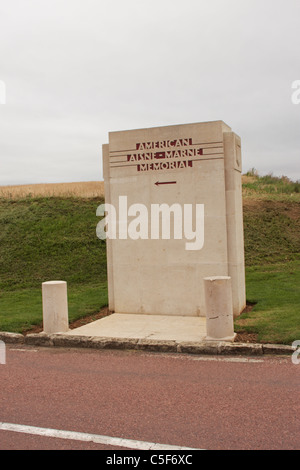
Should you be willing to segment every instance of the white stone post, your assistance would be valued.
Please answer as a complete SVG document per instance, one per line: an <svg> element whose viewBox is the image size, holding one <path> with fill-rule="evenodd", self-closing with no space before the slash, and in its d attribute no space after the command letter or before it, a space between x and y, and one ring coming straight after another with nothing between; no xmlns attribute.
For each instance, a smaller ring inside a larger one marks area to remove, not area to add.
<svg viewBox="0 0 300 470"><path fill-rule="evenodd" d="M42 283L43 314L43 329L45 333L50 334L54 333L67 332L69 328L68 315L67 285L65 281L50 281Z"/></svg>
<svg viewBox="0 0 300 470"><path fill-rule="evenodd" d="M206 340L229 341L233 341L235 337L234 331L233 314L233 306L232 295L231 278L226 276L218 276L214 277L204 278L205 304L206 308L206 323L207 333Z"/></svg>

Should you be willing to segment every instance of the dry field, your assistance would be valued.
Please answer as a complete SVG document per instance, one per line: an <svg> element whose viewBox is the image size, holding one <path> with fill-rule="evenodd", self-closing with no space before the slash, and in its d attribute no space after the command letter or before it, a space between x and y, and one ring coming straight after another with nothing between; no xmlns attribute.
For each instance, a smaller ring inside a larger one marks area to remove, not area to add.
<svg viewBox="0 0 300 470"><path fill-rule="evenodd" d="M34 197L38 196L47 197L55 196L60 197L76 197L85 198L104 197L104 181L92 181L90 182L80 182L64 183L42 184L19 185L15 186L0 186L0 197L16 199L20 198L24 198L29 196Z"/></svg>
<svg viewBox="0 0 300 470"><path fill-rule="evenodd" d="M29 196L34 197L49 197L53 196L62 197L76 197L83 198L104 197L104 181L92 181L90 182L80 182L64 183L34 184L10 186L0 186L0 197L13 199L24 198ZM243 176L243 181L244 179L250 180L250 177Z"/></svg>
<svg viewBox="0 0 300 470"><path fill-rule="evenodd" d="M28 197L66 197L89 198L95 198L104 197L104 181L91 181L89 182L55 183L41 184L36 184L9 186L0 186L0 198L17 199L22 199ZM247 175L242 175L243 191L243 200L250 200L277 199L288 202L293 201L299 202L300 199L299 182L293 183L286 178L274 178L269 182L265 182L263 177Z"/></svg>

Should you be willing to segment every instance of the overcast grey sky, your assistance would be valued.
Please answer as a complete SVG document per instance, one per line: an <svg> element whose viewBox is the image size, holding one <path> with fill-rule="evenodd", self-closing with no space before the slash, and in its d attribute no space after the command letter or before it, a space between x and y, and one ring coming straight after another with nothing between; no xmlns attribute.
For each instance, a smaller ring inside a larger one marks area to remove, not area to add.
<svg viewBox="0 0 300 470"><path fill-rule="evenodd" d="M292 82L300 79L300 0L0 0L0 79L6 84L6 105L0 104L0 185L52 182L102 180L102 144L107 142L110 131L218 120L226 122L242 138L243 172L254 167L262 174L286 175L295 180L300 179L300 106L292 103Z"/></svg>

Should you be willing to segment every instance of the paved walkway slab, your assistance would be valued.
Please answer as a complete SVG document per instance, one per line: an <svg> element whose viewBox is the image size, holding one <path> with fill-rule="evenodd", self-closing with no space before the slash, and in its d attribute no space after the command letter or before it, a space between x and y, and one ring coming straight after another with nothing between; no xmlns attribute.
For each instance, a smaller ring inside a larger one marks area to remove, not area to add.
<svg viewBox="0 0 300 470"><path fill-rule="evenodd" d="M116 313L78 328L71 330L65 334L83 336L94 336L114 338L154 339L161 340L194 341L204 341L206 334L206 317L170 316L151 315L141 314L120 314Z"/></svg>

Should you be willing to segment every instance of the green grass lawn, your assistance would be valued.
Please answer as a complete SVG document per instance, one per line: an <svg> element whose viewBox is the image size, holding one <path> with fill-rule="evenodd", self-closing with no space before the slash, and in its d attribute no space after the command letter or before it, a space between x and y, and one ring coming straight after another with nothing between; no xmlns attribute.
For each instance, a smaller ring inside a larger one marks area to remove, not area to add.
<svg viewBox="0 0 300 470"><path fill-rule="evenodd" d="M291 344L296 339L300 339L300 261L262 266L254 266L246 269L246 278L247 300L255 304L252 311L241 315L235 322L235 332L244 331L258 334L258 341L262 342L271 343Z"/></svg>
<svg viewBox="0 0 300 470"><path fill-rule="evenodd" d="M29 288L25 289L18 289L11 291L4 291L0 293L0 331L9 331L21 333L31 328L42 324L42 297L41 288ZM108 301L107 294L107 285L105 281L104 283L98 285L86 284L68 286L68 299L69 321L73 321L90 314L99 312L100 308L106 306Z"/></svg>
<svg viewBox="0 0 300 470"><path fill-rule="evenodd" d="M42 308L41 283L50 280L64 280L68 282L69 316L71 321L99 311L101 307L107 305L106 243L96 238L96 227L99 220L96 216L96 209L103 200L95 199L43 197L20 199L0 199L0 331L21 332L42 323ZM252 311L239 317L235 323L236 332L241 330L257 333L259 341L291 344L292 340L300 339L300 194L294 192L290 195L286 191L281 199L276 191L277 198L259 198L255 199L252 194L244 202L245 253L247 301L256 303Z"/></svg>

